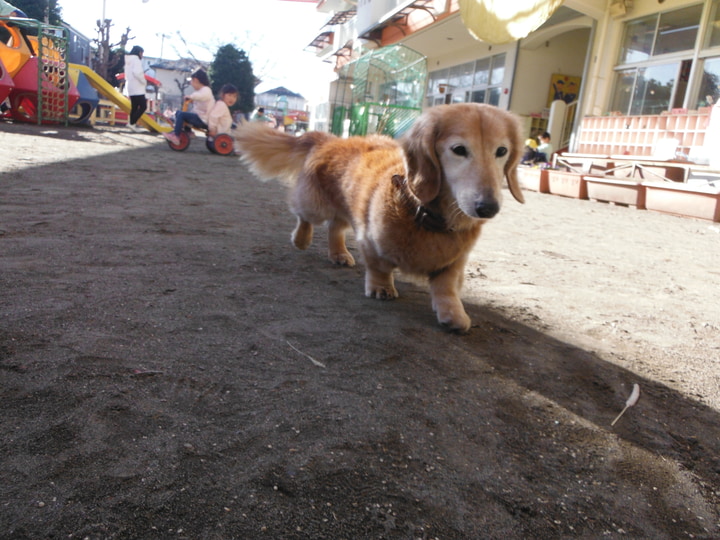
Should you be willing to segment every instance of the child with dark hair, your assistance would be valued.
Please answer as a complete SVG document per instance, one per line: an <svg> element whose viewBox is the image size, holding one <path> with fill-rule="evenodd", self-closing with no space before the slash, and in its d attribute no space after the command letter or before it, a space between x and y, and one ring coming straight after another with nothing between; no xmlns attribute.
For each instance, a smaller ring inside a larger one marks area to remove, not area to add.
<svg viewBox="0 0 720 540"><path fill-rule="evenodd" d="M539 137L539 145L534 139L530 138L525 141L524 153L522 158L521 163L525 165L529 165L535 163L542 163L549 162L553 151L553 147L550 141L552 136L547 132L543 132Z"/></svg>
<svg viewBox="0 0 720 540"><path fill-rule="evenodd" d="M549 162L554 151L553 147L551 143L551 138L550 133L544 131L539 137L539 141L540 143L537 148L537 153L535 159L536 162Z"/></svg>
<svg viewBox="0 0 720 540"><path fill-rule="evenodd" d="M208 125L208 137L211 139L222 133L229 133L232 128L233 120L230 109L237 101L239 94L238 88L231 84L224 84L220 90L219 97L209 114Z"/></svg>
<svg viewBox="0 0 720 540"><path fill-rule="evenodd" d="M147 83L145 78L145 74L142 62L144 51L142 47L135 45L125 57L124 62L124 71L126 88L131 104L128 127L134 131L139 131L140 129L137 125L138 120L140 119L147 109L146 90Z"/></svg>
<svg viewBox="0 0 720 540"><path fill-rule="evenodd" d="M203 129L207 129L210 112L214 104L214 97L210 85L210 81L208 76L204 70L200 69L192 74L190 83L195 91L185 98L185 104L192 102L193 106L193 111L177 111L175 118L174 128L173 132L163 134L165 138L174 144L180 144L179 136L183 129L185 123Z"/></svg>

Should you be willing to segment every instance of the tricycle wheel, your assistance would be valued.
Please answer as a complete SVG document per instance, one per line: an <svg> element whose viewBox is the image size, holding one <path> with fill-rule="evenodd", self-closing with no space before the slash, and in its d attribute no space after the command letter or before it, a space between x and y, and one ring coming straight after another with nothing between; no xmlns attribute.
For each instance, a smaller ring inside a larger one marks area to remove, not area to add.
<svg viewBox="0 0 720 540"><path fill-rule="evenodd" d="M215 154L217 154L218 153L215 146L215 142L214 139L208 136L206 139L206 146L209 151Z"/></svg>
<svg viewBox="0 0 720 540"><path fill-rule="evenodd" d="M214 148L214 152L221 155L228 155L232 153L234 149L234 141L231 135L225 134L220 134L214 139L213 144Z"/></svg>
<svg viewBox="0 0 720 540"><path fill-rule="evenodd" d="M180 143L176 144L168 140L168 144L171 149L175 151L184 151L189 147L190 143L190 138L188 134L183 131L179 136L179 142Z"/></svg>

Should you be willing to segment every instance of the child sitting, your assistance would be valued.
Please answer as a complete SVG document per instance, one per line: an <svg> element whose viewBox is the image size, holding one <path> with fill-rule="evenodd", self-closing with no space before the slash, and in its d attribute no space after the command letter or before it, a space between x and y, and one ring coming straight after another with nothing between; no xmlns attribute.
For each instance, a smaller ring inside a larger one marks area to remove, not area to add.
<svg viewBox="0 0 720 540"><path fill-rule="evenodd" d="M538 145L536 158L535 159L536 162L549 162L554 150L551 141L551 135L547 132L545 132L539 136L540 144Z"/></svg>
<svg viewBox="0 0 720 540"><path fill-rule="evenodd" d="M521 161L522 164L544 163L549 161L554 149L550 141L551 137L548 132L543 132L539 137L540 144L538 144L532 139L527 139L525 142L524 154Z"/></svg>
<svg viewBox="0 0 720 540"><path fill-rule="evenodd" d="M210 111L208 121L208 138L212 141L218 134L225 133L229 133L232 128L233 120L230 109L237 101L239 94L239 90L233 84L224 84L220 90L219 98Z"/></svg>
<svg viewBox="0 0 720 540"><path fill-rule="evenodd" d="M536 155L538 146L536 141L532 138L527 138L524 144L524 151L523 156L521 162L523 165L530 164L533 162Z"/></svg>
<svg viewBox="0 0 720 540"><path fill-rule="evenodd" d="M201 69L195 72L191 77L191 85L195 91L185 98L186 102L193 101L193 112L177 111L175 118L174 130L170 133L163 133L164 137L175 145L180 143L179 137L186 123L202 129L206 129L210 111L213 105L214 98L212 92L208 75Z"/></svg>

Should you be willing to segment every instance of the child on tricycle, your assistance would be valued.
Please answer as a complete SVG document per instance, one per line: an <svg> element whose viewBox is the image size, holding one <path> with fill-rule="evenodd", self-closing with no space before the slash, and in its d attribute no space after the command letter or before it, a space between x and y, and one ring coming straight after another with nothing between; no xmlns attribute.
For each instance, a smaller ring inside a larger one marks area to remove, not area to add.
<svg viewBox="0 0 720 540"><path fill-rule="evenodd" d="M195 91L185 98L183 110L176 112L173 132L163 134L172 150L183 151L189 146L191 129L195 128L207 131L207 146L210 151L224 155L232 153L233 149L233 140L229 133L232 127L232 118L229 108L238 100L239 90L234 85L224 85L220 92L220 98L215 102L209 85L210 81L206 73L202 70L197 70L191 77L191 84ZM193 106L192 111L186 110L191 102Z"/></svg>

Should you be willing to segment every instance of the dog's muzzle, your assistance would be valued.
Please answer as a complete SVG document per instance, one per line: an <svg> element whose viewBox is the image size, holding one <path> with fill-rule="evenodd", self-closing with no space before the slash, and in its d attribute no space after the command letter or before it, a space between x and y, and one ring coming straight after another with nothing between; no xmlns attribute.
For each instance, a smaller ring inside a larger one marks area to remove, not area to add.
<svg viewBox="0 0 720 540"><path fill-rule="evenodd" d="M488 219L493 217L499 212L500 208L499 203L495 200L491 200L487 201L481 201L476 203L475 208L476 213L479 218Z"/></svg>

